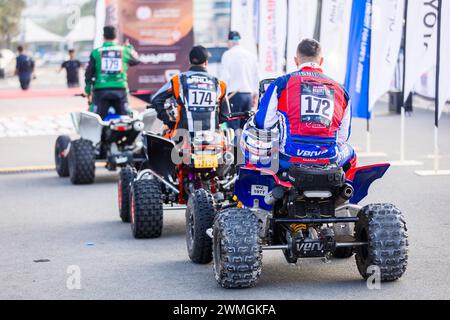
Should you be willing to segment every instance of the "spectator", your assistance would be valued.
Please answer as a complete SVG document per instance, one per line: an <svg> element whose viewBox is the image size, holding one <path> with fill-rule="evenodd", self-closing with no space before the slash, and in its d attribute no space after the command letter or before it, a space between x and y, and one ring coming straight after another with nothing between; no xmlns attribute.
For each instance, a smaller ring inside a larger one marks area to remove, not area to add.
<svg viewBox="0 0 450 320"><path fill-rule="evenodd" d="M19 78L20 84L23 91L28 90L35 70L35 63L33 59L25 54L24 53L24 49L22 45L17 48L18 54L16 61L16 68L15 73Z"/></svg>
<svg viewBox="0 0 450 320"><path fill-rule="evenodd" d="M229 50L223 54L222 63L221 76L227 85L229 94L228 96L231 106L232 113L251 111L255 104L257 98L260 78L257 57L240 45L241 37L239 32L231 31L229 35ZM243 128L246 121L242 120L236 120L228 123L229 127L235 130Z"/></svg>
<svg viewBox="0 0 450 320"><path fill-rule="evenodd" d="M75 50L71 49L68 51L69 55L69 60L63 62L59 71L60 72L64 69L66 70L67 78L67 82L68 88L76 88L80 87L79 76L80 69L82 65L80 61L76 59L75 58Z"/></svg>

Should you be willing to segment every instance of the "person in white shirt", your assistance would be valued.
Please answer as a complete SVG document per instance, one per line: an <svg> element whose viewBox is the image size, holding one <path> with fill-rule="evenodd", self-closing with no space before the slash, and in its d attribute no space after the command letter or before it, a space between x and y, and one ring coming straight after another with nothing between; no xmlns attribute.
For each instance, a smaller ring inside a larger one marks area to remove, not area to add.
<svg viewBox="0 0 450 320"><path fill-rule="evenodd" d="M221 77L225 83L227 83L229 93L228 97L230 101L232 113L250 111L254 108L258 93L260 77L257 57L242 46L240 45L241 37L239 33L235 31L231 31L228 38L229 42L229 50L224 53L222 60ZM245 120L236 120L228 122L228 126L235 130L243 128L246 122Z"/></svg>

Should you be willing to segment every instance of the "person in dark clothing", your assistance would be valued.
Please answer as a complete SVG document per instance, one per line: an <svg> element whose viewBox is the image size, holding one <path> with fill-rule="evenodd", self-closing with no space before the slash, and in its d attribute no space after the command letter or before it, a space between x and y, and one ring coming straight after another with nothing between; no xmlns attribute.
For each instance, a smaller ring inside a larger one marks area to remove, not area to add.
<svg viewBox="0 0 450 320"><path fill-rule="evenodd" d="M20 84L23 91L28 90L30 86L31 81L33 77L35 66L34 60L30 57L24 54L24 49L21 45L17 48L18 54L16 61L16 68L15 73L19 78Z"/></svg>
<svg viewBox="0 0 450 320"><path fill-rule="evenodd" d="M159 118L164 124L163 131L169 130L171 139L175 137L178 129L187 130L193 135L198 129L199 124L201 130L217 130L221 124L227 121L230 114L230 106L226 95L227 89L226 83L208 73L207 69L208 65L209 53L205 47L197 46L190 51L190 61L191 65L190 69L186 72L176 75L153 96L152 103L157 112ZM171 98L175 99L178 105L178 112L176 121L172 121L166 111L165 106L165 102Z"/></svg>
<svg viewBox="0 0 450 320"><path fill-rule="evenodd" d="M69 60L63 62L59 71L60 72L64 69L66 70L67 76L67 84L69 88L76 88L80 87L79 76L79 72L82 65L80 61L76 59L75 58L75 52L73 49L69 50Z"/></svg>
<svg viewBox="0 0 450 320"><path fill-rule="evenodd" d="M93 50L85 75L85 93L88 97L88 102L91 107L91 111L97 113L104 119L108 116L110 107L113 107L117 115L126 115L129 113L128 98L128 77L127 72L129 66L134 66L140 63L139 57L137 53L131 45L127 45L123 46L116 43L117 33L116 28L112 26L106 26L104 29L104 43L102 47Z"/></svg>

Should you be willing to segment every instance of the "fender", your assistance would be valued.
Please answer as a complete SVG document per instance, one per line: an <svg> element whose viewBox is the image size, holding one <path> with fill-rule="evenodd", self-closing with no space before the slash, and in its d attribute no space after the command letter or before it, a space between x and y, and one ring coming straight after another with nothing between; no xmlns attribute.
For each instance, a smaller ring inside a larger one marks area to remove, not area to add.
<svg viewBox="0 0 450 320"><path fill-rule="evenodd" d="M240 167L239 177L235 185L235 194L245 207L254 207L255 200L258 200L260 208L267 211L271 211L273 206L265 204L264 197L278 185L288 188L292 187L292 183L281 181L273 171L252 167Z"/></svg>
<svg viewBox="0 0 450 320"><path fill-rule="evenodd" d="M174 175L176 170L176 165L172 161L172 152L175 148L175 142L172 141L152 132L146 132L143 134L144 140L144 147L148 165L151 170L155 172L159 175L163 177L170 176Z"/></svg>
<svg viewBox="0 0 450 320"><path fill-rule="evenodd" d="M368 191L373 182L377 180L382 178L390 167L390 163L382 163L384 164L379 164L367 166L351 169L347 174L347 178L350 183L353 187L355 191L353 196L350 201L351 204L357 204L361 201L368 195Z"/></svg>

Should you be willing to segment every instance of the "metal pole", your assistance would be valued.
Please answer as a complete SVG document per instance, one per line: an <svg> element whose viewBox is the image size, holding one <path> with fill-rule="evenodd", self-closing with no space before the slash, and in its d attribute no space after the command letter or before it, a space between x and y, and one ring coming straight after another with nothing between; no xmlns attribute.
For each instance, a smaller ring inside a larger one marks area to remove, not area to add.
<svg viewBox="0 0 450 320"><path fill-rule="evenodd" d="M439 160L439 137L438 132L439 134L439 130L438 126L435 126L434 131L434 169L435 173L438 173L440 165Z"/></svg>
<svg viewBox="0 0 450 320"><path fill-rule="evenodd" d="M322 14L323 0L318 0L317 11L316 24L314 34L314 38L320 41L322 18L321 20Z"/></svg>
<svg viewBox="0 0 450 320"><path fill-rule="evenodd" d="M369 98L370 94L370 77L371 79L370 57L372 53L372 44L373 36L372 31L373 13L372 0L371 2L370 23L370 30L369 53L370 51L369 58L369 62L368 81L368 85L367 106L367 152L368 154L372 153L371 138L371 128L370 126L371 116L370 104L369 106L370 100Z"/></svg>
<svg viewBox="0 0 450 320"><path fill-rule="evenodd" d="M401 138L400 145L400 161L403 162L404 162L406 158L405 155L405 109L404 104L401 108L401 129L400 140Z"/></svg>
<svg viewBox="0 0 450 320"><path fill-rule="evenodd" d="M400 157L400 161L405 161L405 116L406 112L405 105L406 95L405 91L406 81L406 57L407 35L407 16L408 10L409 0L405 0L404 17L404 22L403 29L404 27L403 36L404 36L403 41L403 71L402 98L401 115L401 119L400 152L401 153Z"/></svg>
<svg viewBox="0 0 450 320"><path fill-rule="evenodd" d="M438 0L438 11L437 40L437 51L436 70L436 74L435 97L435 122L434 145L434 154L435 158L434 165L434 169L436 173L439 171L439 135L438 137L439 131L439 114L440 114L439 110L440 104L439 106L440 100L439 98L440 90L439 86L440 82L440 64L441 38L442 16L441 12L442 8L442 0Z"/></svg>
<svg viewBox="0 0 450 320"><path fill-rule="evenodd" d="M366 151L369 155L372 151L371 140L371 131L370 124L370 120L368 117L367 121L366 134L366 147L367 149Z"/></svg>

